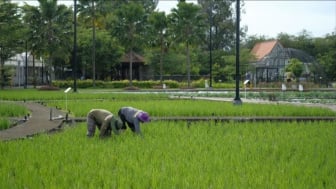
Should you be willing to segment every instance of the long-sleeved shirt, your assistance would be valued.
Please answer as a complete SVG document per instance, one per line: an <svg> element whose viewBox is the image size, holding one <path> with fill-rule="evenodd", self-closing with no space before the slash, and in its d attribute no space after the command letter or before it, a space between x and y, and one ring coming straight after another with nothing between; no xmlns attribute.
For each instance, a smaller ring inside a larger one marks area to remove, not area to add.
<svg viewBox="0 0 336 189"><path fill-rule="evenodd" d="M117 128L112 128L115 126L116 120L113 114L110 112L106 110L100 109L93 109L89 112L88 116L95 120L96 124L97 124L99 129L100 129L100 137L101 137L105 136L108 129L112 129L115 133L116 132L115 129Z"/></svg>
<svg viewBox="0 0 336 189"><path fill-rule="evenodd" d="M125 121L127 122L129 127L130 127L132 131L136 133L141 134L140 126L140 122L138 118L135 116L140 112L142 112L143 111L132 107L122 107L119 111L118 113L123 123L124 128L125 126Z"/></svg>

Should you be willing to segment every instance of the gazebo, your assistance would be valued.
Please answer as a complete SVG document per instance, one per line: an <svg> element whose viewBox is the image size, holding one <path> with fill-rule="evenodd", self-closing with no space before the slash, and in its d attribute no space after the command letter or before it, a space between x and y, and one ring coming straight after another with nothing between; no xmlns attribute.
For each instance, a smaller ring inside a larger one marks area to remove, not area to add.
<svg viewBox="0 0 336 189"><path fill-rule="evenodd" d="M134 52L132 52L132 79L137 80L143 80L145 75L146 75L147 66L145 64L145 58L140 55ZM121 73L121 79L128 79L130 78L129 73L130 75L130 65L131 53L127 53L122 57L120 62L121 64L121 69L120 67Z"/></svg>

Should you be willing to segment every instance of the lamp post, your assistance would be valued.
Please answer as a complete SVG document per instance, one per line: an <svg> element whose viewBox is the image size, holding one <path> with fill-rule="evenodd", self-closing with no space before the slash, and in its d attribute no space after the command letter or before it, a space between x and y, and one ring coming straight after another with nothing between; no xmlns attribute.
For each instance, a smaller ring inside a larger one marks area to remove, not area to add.
<svg viewBox="0 0 336 189"><path fill-rule="evenodd" d="M77 11L77 0L74 0L74 19L73 17L74 21L74 34L73 38L74 36L73 49L73 71L74 83L74 87L73 85L74 89L74 92L77 92L77 80L76 82L77 78L77 29L76 31L77 23L77 17L76 19Z"/></svg>
<svg viewBox="0 0 336 189"><path fill-rule="evenodd" d="M212 88L212 22L213 24L212 12L213 6L212 1L210 1L210 5L209 18L210 23L209 34L209 42L210 40L209 49L209 60L210 64L209 71L209 77L210 83L209 87Z"/></svg>
<svg viewBox="0 0 336 189"><path fill-rule="evenodd" d="M236 0L236 79L236 90L235 97L233 103L235 105L241 105L242 103L242 102L239 96L239 83L240 79L239 68L239 59L240 53L239 55L240 41L240 5L240 0Z"/></svg>

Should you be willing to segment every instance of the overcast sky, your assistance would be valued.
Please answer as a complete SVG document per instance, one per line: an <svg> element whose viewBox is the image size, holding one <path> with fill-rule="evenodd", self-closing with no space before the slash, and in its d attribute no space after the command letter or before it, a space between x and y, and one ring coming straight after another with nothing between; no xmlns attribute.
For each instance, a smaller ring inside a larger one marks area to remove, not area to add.
<svg viewBox="0 0 336 189"><path fill-rule="evenodd" d="M311 33L311 37L323 37L328 33L336 32L336 0L280 0L267 1L265 0L245 0L244 3L245 4L241 14L241 26L247 26L248 30L248 35L255 35L259 36L263 35L267 37L275 37L281 32L293 35L297 35L304 29ZM176 7L177 0L159 0L158 10L167 12L167 15L172 8ZM36 4L37 0L13 0L13 2L27 2L30 4ZM73 0L59 0L59 2L64 4L73 5ZM188 0L186 1L196 3L198 0Z"/></svg>
<svg viewBox="0 0 336 189"><path fill-rule="evenodd" d="M241 26L248 26L248 35L258 35L256 36L264 35L267 37L275 37L281 32L293 35L298 35L304 28L314 37L323 37L328 33L336 32L336 0L321 0L317 1L305 0L307 1L299 0L268 1L262 0L245 0L244 3L245 4L241 14ZM169 12L170 9L176 6L177 0L160 0L158 8L161 11ZM190 2L198 2L196 1L187 1Z"/></svg>

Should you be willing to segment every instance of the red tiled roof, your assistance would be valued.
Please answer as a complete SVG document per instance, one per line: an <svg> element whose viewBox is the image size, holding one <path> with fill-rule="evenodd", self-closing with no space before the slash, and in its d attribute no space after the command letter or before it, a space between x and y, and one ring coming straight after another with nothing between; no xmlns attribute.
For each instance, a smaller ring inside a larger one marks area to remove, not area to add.
<svg viewBox="0 0 336 189"><path fill-rule="evenodd" d="M270 41L260 42L256 44L255 45L251 51L252 54L254 54L258 61L259 61L264 58L267 54L269 54L278 42L277 40L274 40Z"/></svg>

